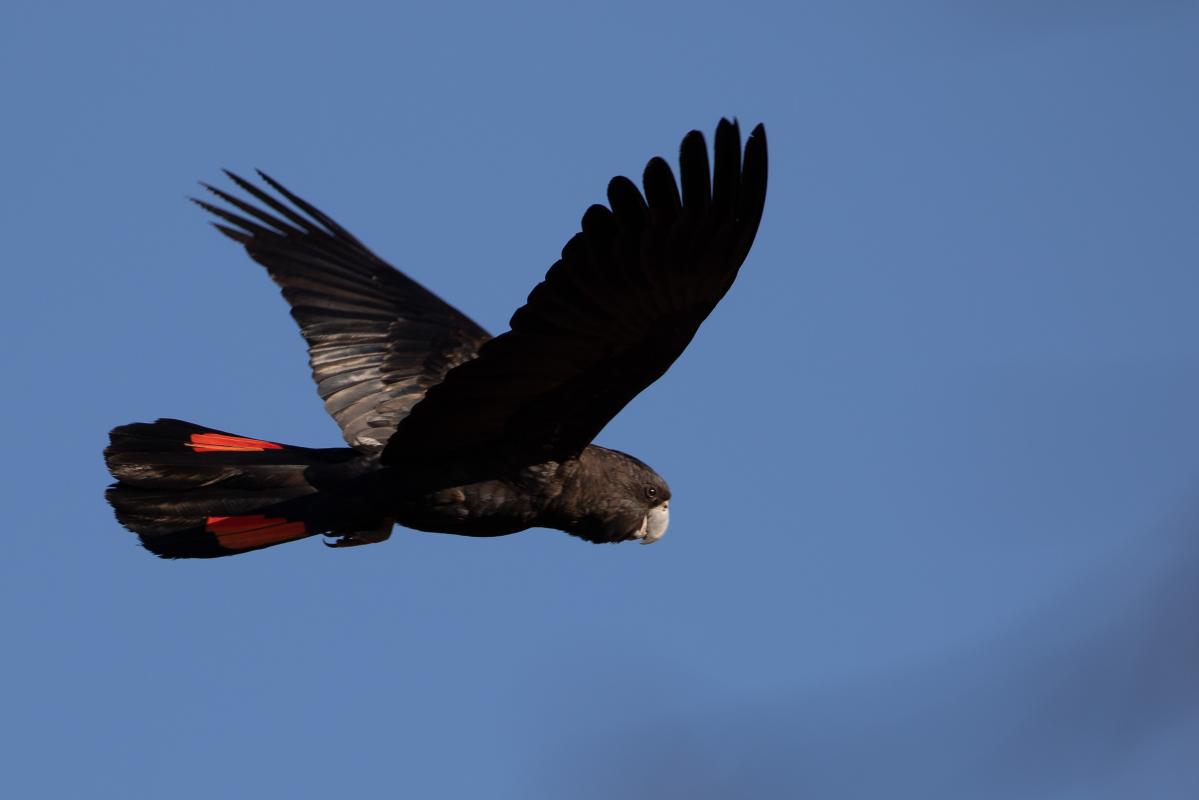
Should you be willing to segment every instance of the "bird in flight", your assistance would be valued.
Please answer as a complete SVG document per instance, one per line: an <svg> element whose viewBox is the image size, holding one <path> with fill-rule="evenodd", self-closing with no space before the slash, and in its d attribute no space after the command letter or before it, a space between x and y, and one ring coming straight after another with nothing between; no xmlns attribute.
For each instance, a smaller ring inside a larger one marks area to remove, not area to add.
<svg viewBox="0 0 1199 800"><path fill-rule="evenodd" d="M222 233L242 245L280 287L305 340L316 388L350 447L315 449L236 435L173 419L123 425L112 430L104 459L115 480L106 493L119 521L152 553L168 559L231 556L323 533L336 548L388 539L392 526L478 537L507 535L533 527L555 528L590 542L657 541L667 530L671 492L664 479L637 458L590 443L612 417L670 367L732 284L753 243L763 211L767 181L767 144L760 124L743 144L736 121L721 120L716 129L711 164L703 134L693 130L682 141L679 158L680 187L665 159L653 158L643 172L644 195L630 179L616 176L608 185L608 206L592 205L555 264L511 318L510 330L496 337L373 253L338 223L263 173L261 186L226 172L244 196L204 185L224 206L198 200Z"/></svg>

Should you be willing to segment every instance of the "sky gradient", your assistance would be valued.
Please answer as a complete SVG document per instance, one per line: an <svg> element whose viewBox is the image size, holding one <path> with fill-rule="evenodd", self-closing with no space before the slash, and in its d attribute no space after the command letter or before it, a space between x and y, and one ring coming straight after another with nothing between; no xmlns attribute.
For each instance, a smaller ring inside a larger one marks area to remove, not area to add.
<svg viewBox="0 0 1199 800"><path fill-rule="evenodd" d="M1190 798L1199 795L1199 314L1198 10L1193 2L603 3L443 4L418 10L380 3L40 4L15 0L0 13L6 266L5 497L9 532L2 572L0 786L8 797L206 797L689 798L761 797ZM549 531L481 541L398 529L386 544L331 552L313 540L211 563L153 559L111 518L101 451L112 425L170 416L250 436L317 447L342 444L309 379L305 350L275 286L185 198L227 169L262 168L331 215L389 261L498 334L616 173L637 177L651 155L675 160L682 135L728 116L768 126L772 175L763 224L739 280L676 365L617 418L596 441L640 456L672 484L672 528L655 547L595 546Z"/></svg>

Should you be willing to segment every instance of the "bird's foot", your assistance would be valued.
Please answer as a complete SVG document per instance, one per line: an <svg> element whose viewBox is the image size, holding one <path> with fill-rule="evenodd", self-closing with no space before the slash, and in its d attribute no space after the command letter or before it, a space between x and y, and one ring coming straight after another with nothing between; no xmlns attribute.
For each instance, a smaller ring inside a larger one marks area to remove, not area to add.
<svg viewBox="0 0 1199 800"><path fill-rule="evenodd" d="M389 538L393 524L390 520L375 530L359 531L343 534L337 534L335 540L323 542L327 547L336 548L352 547L381 542Z"/></svg>

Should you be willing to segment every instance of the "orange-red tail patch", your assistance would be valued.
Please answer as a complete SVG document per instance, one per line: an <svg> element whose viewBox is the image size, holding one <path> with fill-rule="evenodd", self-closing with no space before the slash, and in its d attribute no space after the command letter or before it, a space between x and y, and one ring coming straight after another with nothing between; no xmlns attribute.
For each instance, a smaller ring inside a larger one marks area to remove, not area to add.
<svg viewBox="0 0 1199 800"><path fill-rule="evenodd" d="M206 530L216 536L219 544L226 549L238 550L275 544L304 537L307 533L303 523L282 518L267 517L263 515L243 515L245 516L208 517L206 521Z"/></svg>
<svg viewBox="0 0 1199 800"><path fill-rule="evenodd" d="M258 452L270 449L285 449L282 445L267 441L244 437L212 433L197 433L191 435L186 445L193 448L197 452Z"/></svg>

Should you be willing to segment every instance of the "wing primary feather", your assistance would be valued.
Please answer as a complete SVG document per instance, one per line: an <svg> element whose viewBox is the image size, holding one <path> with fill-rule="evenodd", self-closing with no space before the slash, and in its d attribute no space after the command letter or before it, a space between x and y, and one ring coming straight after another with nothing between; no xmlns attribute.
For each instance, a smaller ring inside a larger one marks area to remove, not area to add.
<svg viewBox="0 0 1199 800"><path fill-rule="evenodd" d="M678 215L681 204L677 186L672 172L666 161L659 157L654 157L647 164L643 177L646 198L651 214L656 224L669 225Z"/></svg>
<svg viewBox="0 0 1199 800"><path fill-rule="evenodd" d="M740 235L738 258L739 262L745 258L754 240L760 222L764 207L767 183L767 146L764 126L760 124L754 128L746 142L742 174L741 189L739 193L737 219L744 227Z"/></svg>
<svg viewBox="0 0 1199 800"><path fill-rule="evenodd" d="M310 232L321 231L312 222L259 188L230 170L224 169L223 173L240 188L284 216L295 224Z"/></svg>
<svg viewBox="0 0 1199 800"><path fill-rule="evenodd" d="M212 225L223 234L238 243L244 245L252 239L250 235L219 223L213 222Z"/></svg>
<svg viewBox="0 0 1199 800"><path fill-rule="evenodd" d="M247 219L205 201L193 197L189 199L206 211L253 235L266 237L279 236L278 232L270 230Z"/></svg>
<svg viewBox="0 0 1199 800"><path fill-rule="evenodd" d="M694 129L684 137L680 147L680 176L682 184L683 208L689 212L702 212L709 204L711 197L711 176L706 143L702 133Z"/></svg>
<svg viewBox="0 0 1199 800"><path fill-rule="evenodd" d="M726 214L734 212L737 207L738 186L741 178L741 149L739 127L736 121L722 119L717 128L714 145L713 201L718 217L723 218Z"/></svg>
<svg viewBox="0 0 1199 800"><path fill-rule="evenodd" d="M607 190L607 198L614 215L618 230L615 246L620 252L616 260L634 287L645 279L645 269L640 257L640 244L643 232L649 220L648 206L641 192L633 181L623 176L617 176L610 181ZM633 292L631 296L642 310L647 308L643 291Z"/></svg>
<svg viewBox="0 0 1199 800"><path fill-rule="evenodd" d="M640 191L632 180L623 176L617 176L609 182L607 193L609 204L615 214L624 225L633 225L639 228L645 224L648 216L648 206Z"/></svg>
<svg viewBox="0 0 1199 800"><path fill-rule="evenodd" d="M609 250L616 235L616 229L613 212L605 206L594 204L584 213L581 224L582 232L587 236L588 244L602 251Z"/></svg>
<svg viewBox="0 0 1199 800"><path fill-rule="evenodd" d="M314 219L323 225L330 231L357 245L362 246L360 242L331 218L312 205L288 190L261 170L255 170L261 179L281 194L297 207L306 212Z"/></svg>
<svg viewBox="0 0 1199 800"><path fill-rule="evenodd" d="M285 235L295 231L284 222L262 210L209 184L201 182L201 186L211 193L225 202L250 215L261 222L276 229L279 235Z"/></svg>

